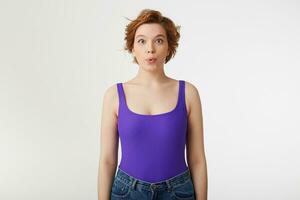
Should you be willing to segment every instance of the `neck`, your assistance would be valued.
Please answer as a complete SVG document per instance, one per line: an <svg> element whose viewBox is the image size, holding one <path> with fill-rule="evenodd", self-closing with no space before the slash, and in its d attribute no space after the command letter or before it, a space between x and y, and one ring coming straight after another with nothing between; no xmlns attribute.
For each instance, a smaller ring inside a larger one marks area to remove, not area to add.
<svg viewBox="0 0 300 200"><path fill-rule="evenodd" d="M163 68L156 68L156 70L145 70L141 67L140 66L137 74L134 78L134 81L146 86L158 86L165 82L169 81L170 78L166 76L166 75Z"/></svg>

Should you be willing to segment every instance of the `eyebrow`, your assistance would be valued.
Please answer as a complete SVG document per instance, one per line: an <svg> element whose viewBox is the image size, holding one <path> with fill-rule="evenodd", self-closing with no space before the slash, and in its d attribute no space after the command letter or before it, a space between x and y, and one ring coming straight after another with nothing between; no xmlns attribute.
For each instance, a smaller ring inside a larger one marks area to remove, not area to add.
<svg viewBox="0 0 300 200"><path fill-rule="evenodd" d="M165 38L166 37L162 34L159 34L154 37L159 37L160 36ZM147 37L144 35L140 35L142 34L138 35L137 34L136 38L141 37Z"/></svg>

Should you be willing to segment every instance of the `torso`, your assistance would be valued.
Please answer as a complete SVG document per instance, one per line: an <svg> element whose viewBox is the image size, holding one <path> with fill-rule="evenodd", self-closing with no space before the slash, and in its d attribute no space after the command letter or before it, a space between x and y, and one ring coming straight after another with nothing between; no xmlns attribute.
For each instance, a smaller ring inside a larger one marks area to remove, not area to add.
<svg viewBox="0 0 300 200"><path fill-rule="evenodd" d="M156 86L146 86L141 83L138 84L118 82L117 87L119 105L117 121L117 131L121 144L122 158L118 167L128 174L138 179L153 183L163 181L182 173L188 168L185 158L185 149L187 141L188 127L188 120L185 96L185 85L186 81L182 80L168 80Z"/></svg>

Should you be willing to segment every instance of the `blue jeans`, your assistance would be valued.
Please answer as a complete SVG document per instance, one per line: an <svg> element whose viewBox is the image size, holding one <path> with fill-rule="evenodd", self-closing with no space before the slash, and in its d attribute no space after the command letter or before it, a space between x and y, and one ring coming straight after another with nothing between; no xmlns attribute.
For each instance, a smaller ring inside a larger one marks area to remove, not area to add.
<svg viewBox="0 0 300 200"><path fill-rule="evenodd" d="M189 169L180 174L173 177L167 180L155 183L148 182L137 179L129 175L118 167L117 173L114 179L110 196L111 200L195 200L195 196L194 185L191 178Z"/></svg>

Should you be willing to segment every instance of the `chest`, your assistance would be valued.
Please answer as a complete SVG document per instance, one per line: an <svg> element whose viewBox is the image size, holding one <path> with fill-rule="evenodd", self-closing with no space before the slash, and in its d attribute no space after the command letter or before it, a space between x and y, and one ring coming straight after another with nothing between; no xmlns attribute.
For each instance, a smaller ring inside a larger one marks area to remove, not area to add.
<svg viewBox="0 0 300 200"><path fill-rule="evenodd" d="M126 104L129 110L136 113L140 114L151 115L159 114L168 112L174 109L176 106L178 102L178 91L174 90L175 89L165 90L155 90L151 91L139 90L126 90L125 88L125 98Z"/></svg>

